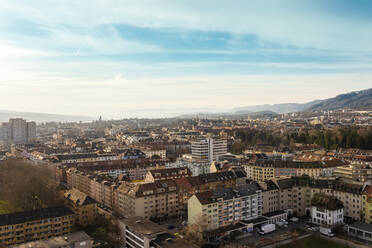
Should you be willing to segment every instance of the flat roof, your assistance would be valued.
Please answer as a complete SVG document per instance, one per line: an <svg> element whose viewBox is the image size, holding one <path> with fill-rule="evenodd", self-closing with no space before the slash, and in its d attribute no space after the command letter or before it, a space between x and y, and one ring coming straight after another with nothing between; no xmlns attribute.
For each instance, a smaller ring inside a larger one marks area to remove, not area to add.
<svg viewBox="0 0 372 248"><path fill-rule="evenodd" d="M347 226L354 228L369 232L371 232L372 234L372 224L368 224L363 222L357 222L350 224Z"/></svg>
<svg viewBox="0 0 372 248"><path fill-rule="evenodd" d="M167 231L167 228L149 220L142 217L137 216L135 217L131 217L127 219L121 219L120 221L130 228L131 229L141 234L146 236L150 236L161 233Z"/></svg>
<svg viewBox="0 0 372 248"><path fill-rule="evenodd" d="M163 233L165 234L161 234L156 238L157 239L151 242L155 244L156 244L160 247L165 248L175 248L173 247L182 248L195 248L199 247L185 240L170 234L171 233Z"/></svg>
<svg viewBox="0 0 372 248"><path fill-rule="evenodd" d="M219 234L233 231L240 229L247 226L247 225L251 223L252 222L242 223L242 221L235 224L229 224L231 225L221 227L215 230L207 231L204 233L208 236L215 236Z"/></svg>
<svg viewBox="0 0 372 248"><path fill-rule="evenodd" d="M21 212L17 212L9 214L0 215L0 226L9 225L19 224L23 223L28 222L45 219L60 217L68 215L73 215L72 211L63 206L59 206L55 207L45 208L34 210Z"/></svg>
<svg viewBox="0 0 372 248"><path fill-rule="evenodd" d="M18 245L12 247L14 248L28 248L32 247L39 248L55 248L64 247L80 242L91 242L92 239L89 235L84 232L77 232L73 233L61 236L54 237L46 240L34 241L25 243Z"/></svg>

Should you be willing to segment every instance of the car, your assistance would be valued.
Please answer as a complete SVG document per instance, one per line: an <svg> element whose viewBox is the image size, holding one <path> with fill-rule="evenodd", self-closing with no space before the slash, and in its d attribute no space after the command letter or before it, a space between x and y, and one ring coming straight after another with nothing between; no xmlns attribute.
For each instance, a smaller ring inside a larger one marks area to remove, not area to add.
<svg viewBox="0 0 372 248"><path fill-rule="evenodd" d="M288 225L288 223L285 219L282 219L279 221L285 224Z"/></svg>
<svg viewBox="0 0 372 248"><path fill-rule="evenodd" d="M299 218L295 217L290 218L290 221L296 223L300 222L299 221Z"/></svg>

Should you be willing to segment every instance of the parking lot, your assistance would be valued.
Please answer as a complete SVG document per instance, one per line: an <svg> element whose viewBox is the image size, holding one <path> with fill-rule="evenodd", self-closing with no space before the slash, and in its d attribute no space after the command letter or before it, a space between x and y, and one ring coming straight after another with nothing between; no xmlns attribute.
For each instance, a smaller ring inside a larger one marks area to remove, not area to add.
<svg viewBox="0 0 372 248"><path fill-rule="evenodd" d="M263 246L277 241L278 240L282 240L289 239L293 237L297 231L305 232L306 228L305 225L307 225L307 220L303 219L296 223L290 222L287 227L283 228L277 228L274 232L262 235L258 234L257 231L257 227L253 232L249 234L249 236L243 239L237 240L232 242L232 244L239 245L255 244L259 246Z"/></svg>

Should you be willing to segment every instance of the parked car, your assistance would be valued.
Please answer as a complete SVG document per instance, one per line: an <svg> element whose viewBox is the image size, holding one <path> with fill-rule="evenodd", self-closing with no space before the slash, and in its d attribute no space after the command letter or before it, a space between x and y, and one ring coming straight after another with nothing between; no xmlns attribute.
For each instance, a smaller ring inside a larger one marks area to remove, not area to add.
<svg viewBox="0 0 372 248"><path fill-rule="evenodd" d="M320 230L320 233L327 236L332 237L334 236L334 234L331 229L331 228L324 227L320 227L319 232Z"/></svg>
<svg viewBox="0 0 372 248"><path fill-rule="evenodd" d="M268 233L273 232L277 229L276 228L275 224L266 224L262 226L261 227L258 231L259 234L263 235Z"/></svg>
<svg viewBox="0 0 372 248"><path fill-rule="evenodd" d="M281 219L280 222L282 222L287 225L288 225L288 221L284 220L286 219Z"/></svg>
<svg viewBox="0 0 372 248"><path fill-rule="evenodd" d="M295 217L290 218L290 221L296 223L300 222L299 221L299 218Z"/></svg>

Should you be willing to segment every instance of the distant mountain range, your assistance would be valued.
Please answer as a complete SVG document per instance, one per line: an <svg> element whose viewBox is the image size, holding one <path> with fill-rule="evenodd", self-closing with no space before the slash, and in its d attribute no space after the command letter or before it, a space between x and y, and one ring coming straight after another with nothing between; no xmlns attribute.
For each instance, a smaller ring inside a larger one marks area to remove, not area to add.
<svg viewBox="0 0 372 248"><path fill-rule="evenodd" d="M27 112L22 112L7 110L0 110L0 122L6 122L11 118L22 118L28 121L34 121L39 123L44 122L71 122L86 121L90 121L98 118L94 118L85 116L64 115L52 114L45 113Z"/></svg>
<svg viewBox="0 0 372 248"><path fill-rule="evenodd" d="M281 104L248 106L234 108L230 111L217 113L200 113L181 115L177 118L192 118L196 117L203 118L216 118L220 117L239 118L245 116L249 116L253 118L265 116L274 116L278 114L306 111L317 111L343 109L368 110L372 110L372 89L357 91L344 94L338 95L336 97L323 100L317 100L302 104L296 103L285 103ZM96 117L65 115L28 112L22 112L6 110L0 110L0 122L5 122L12 118L23 118L29 121L44 122L68 122L89 121L96 120Z"/></svg>
<svg viewBox="0 0 372 248"><path fill-rule="evenodd" d="M274 116L278 115L278 114L272 111L258 111L256 112L243 112L241 113L235 112L207 113L183 114L185 115L182 115L175 117L177 118L186 118L184 119L191 118L198 118L202 119L207 118L217 118L221 117L234 119L235 118L246 117L248 116L252 118L257 118L267 116Z"/></svg>
<svg viewBox="0 0 372 248"><path fill-rule="evenodd" d="M231 111L236 114L248 114L252 112L263 111L271 111L279 114L297 112L305 111L326 110L346 109L367 110L367 109L372 110L372 88L365 90L352 92L344 94L338 95L336 97L323 100L317 100L302 104L294 103L289 103L268 105L261 105L241 107L235 108Z"/></svg>
<svg viewBox="0 0 372 248"><path fill-rule="evenodd" d="M198 113L179 116L179 117L184 118L189 118L196 117L203 118L232 117L230 118L245 116L255 117L271 115L271 116L279 114L289 113L306 111L346 109L365 110L372 110L372 88L365 90L352 92L344 94L338 95L336 97L322 100L316 100L302 104L296 103L270 104L261 105L249 106L233 108L230 112L212 113Z"/></svg>
<svg viewBox="0 0 372 248"><path fill-rule="evenodd" d="M275 104L271 105L267 104L263 105L250 106L240 107L232 109L232 113L233 112L237 114L246 114L254 112L263 111L271 111L279 114L286 113L299 112L307 109L314 105L318 104L322 102L322 100L317 100L302 104L296 103L291 103Z"/></svg>
<svg viewBox="0 0 372 248"><path fill-rule="evenodd" d="M307 110L313 111L316 110L328 110L345 109L368 110L372 110L372 88L365 90L357 91L339 95L333 98L326 99L309 107Z"/></svg>

